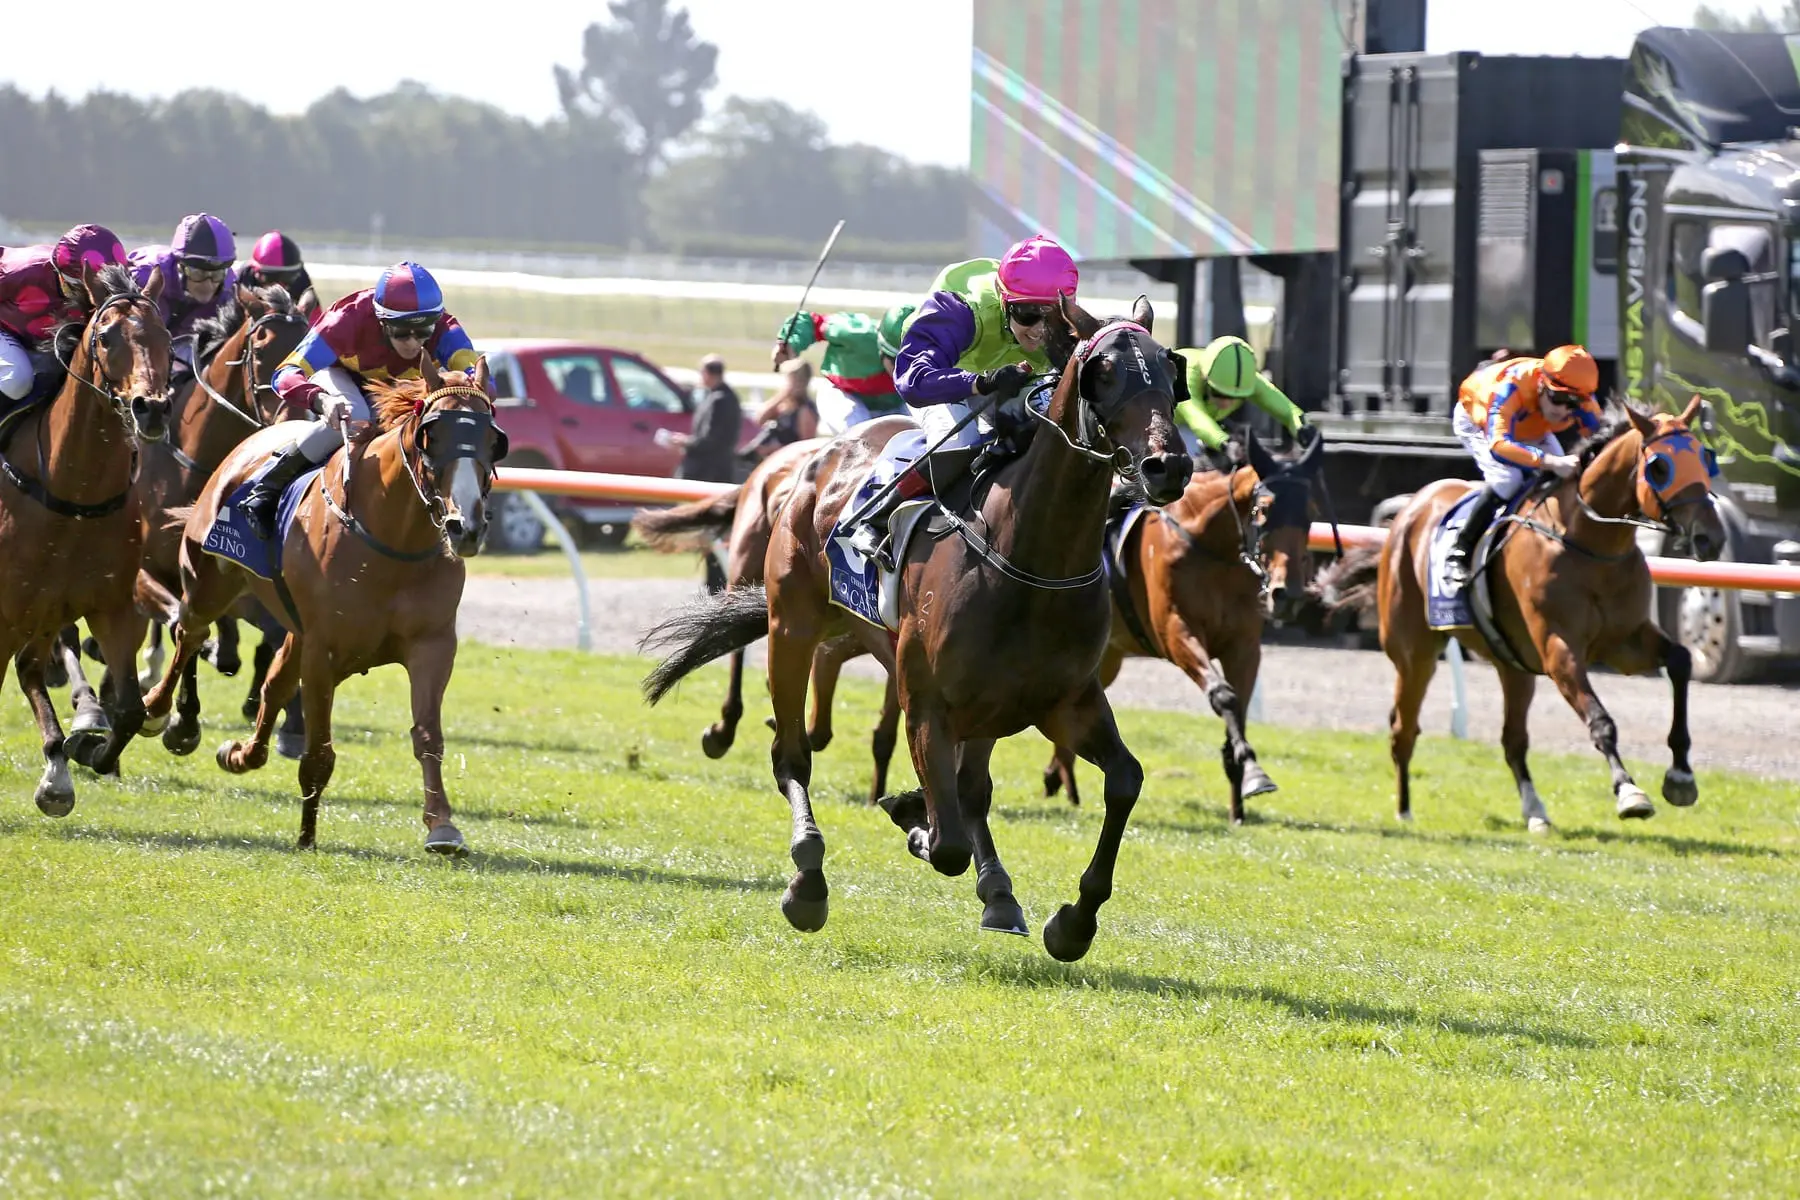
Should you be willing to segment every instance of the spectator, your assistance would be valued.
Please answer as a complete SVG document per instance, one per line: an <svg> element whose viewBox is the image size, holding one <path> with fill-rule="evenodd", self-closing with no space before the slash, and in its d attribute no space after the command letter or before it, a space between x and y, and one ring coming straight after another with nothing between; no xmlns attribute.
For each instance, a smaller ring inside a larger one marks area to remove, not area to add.
<svg viewBox="0 0 1800 1200"><path fill-rule="evenodd" d="M670 444L685 451L676 477L693 480L729 483L735 482L733 454L741 423L741 405L736 393L725 381L725 364L718 355L707 355L700 364L703 393L693 418L691 434L670 434Z"/></svg>
<svg viewBox="0 0 1800 1200"><path fill-rule="evenodd" d="M793 358L781 363L782 382L778 391L759 411L756 418L763 431L739 453L759 461L781 446L819 436L819 418L817 409L808 391L813 369L805 359Z"/></svg>

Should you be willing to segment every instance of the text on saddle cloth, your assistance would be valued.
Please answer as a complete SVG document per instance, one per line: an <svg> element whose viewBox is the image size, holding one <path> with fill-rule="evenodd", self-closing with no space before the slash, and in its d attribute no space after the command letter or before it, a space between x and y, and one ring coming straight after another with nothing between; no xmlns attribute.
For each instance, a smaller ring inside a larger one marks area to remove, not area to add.
<svg viewBox="0 0 1800 1200"><path fill-rule="evenodd" d="M283 546L300 501L311 482L318 477L323 468L315 468L302 475L285 489L278 505L275 537L265 542L256 536L242 507L252 487L278 461L272 457L235 488L219 512L207 535L202 547L206 552L241 566L264 580L272 580L279 571Z"/></svg>

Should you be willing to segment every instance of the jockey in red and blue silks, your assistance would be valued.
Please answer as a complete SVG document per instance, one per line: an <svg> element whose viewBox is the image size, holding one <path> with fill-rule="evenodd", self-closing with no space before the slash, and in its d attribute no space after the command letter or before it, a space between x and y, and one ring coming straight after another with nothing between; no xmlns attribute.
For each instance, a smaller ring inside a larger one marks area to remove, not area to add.
<svg viewBox="0 0 1800 1200"><path fill-rule="evenodd" d="M61 371L47 350L37 351L61 323L87 320L92 306L83 278L84 265L97 269L110 265L126 265L127 257L119 237L100 225L80 225L69 230L55 244L0 249L0 412L41 393Z"/></svg>
<svg viewBox="0 0 1800 1200"><path fill-rule="evenodd" d="M339 432L347 420L367 421L371 414L361 383L419 378L422 355L429 353L442 369L472 373L478 357L469 337L454 317L445 311L441 289L423 266L403 261L383 271L375 286L337 300L273 375L273 385L292 415L323 417L295 445L284 451L247 497L244 507L254 531L265 539L271 536L280 495L287 485L313 467L322 464L342 441Z"/></svg>
<svg viewBox="0 0 1800 1200"><path fill-rule="evenodd" d="M216 317L225 300L235 290L236 278L233 268L236 252L234 236L223 221L204 212L182 218L169 245L140 247L128 256L138 286L145 287L152 273L160 268L163 284L157 305L171 337L171 388L181 372L192 373L195 325L201 320Z"/></svg>

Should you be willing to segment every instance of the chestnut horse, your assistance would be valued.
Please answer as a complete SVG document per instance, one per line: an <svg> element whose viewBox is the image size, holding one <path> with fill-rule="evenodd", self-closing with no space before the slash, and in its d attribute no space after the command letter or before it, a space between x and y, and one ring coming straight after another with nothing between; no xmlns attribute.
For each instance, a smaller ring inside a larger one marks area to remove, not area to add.
<svg viewBox="0 0 1800 1200"><path fill-rule="evenodd" d="M1652 582L1634 530L1646 524L1685 536L1701 561L1717 558L1726 537L1710 492L1710 455L1688 429L1701 404L1697 396L1680 416L1627 411L1626 419L1583 445L1573 478L1543 480L1494 540L1499 545L1477 569L1489 573L1498 628L1525 670L1507 664L1471 629L1454 634L1464 647L1495 662L1505 698L1502 743L1529 830L1547 831L1551 823L1527 769L1528 714L1538 674L1547 674L1583 721L1610 768L1617 815L1626 819L1652 817L1655 805L1632 779L1618 755L1616 726L1592 688L1587 667L1596 663L1630 675L1664 668L1671 684L1673 716L1667 743L1674 759L1663 780L1662 796L1670 805L1692 806L1699 796L1689 761L1687 711L1691 655L1650 620ZM1462 480L1445 480L1420 491L1398 514L1381 549L1347 561L1342 572L1348 589L1335 607L1355 607L1357 585L1374 557L1381 643L1398 672L1389 743L1396 771L1398 816L1411 819L1409 770L1423 698L1449 634L1430 629L1425 615L1430 541L1442 514L1473 486Z"/></svg>
<svg viewBox="0 0 1800 1200"><path fill-rule="evenodd" d="M1176 503L1148 510L1132 527L1119 551L1129 603L1115 580L1112 634L1100 667L1101 683L1111 685L1126 657L1157 657L1174 663L1203 690L1226 730L1221 759L1230 788L1229 814L1232 824L1243 823L1243 799L1276 790L1245 737L1243 706L1254 691L1260 664L1262 631L1268 616L1292 616L1310 583L1310 500L1323 460L1323 441L1317 437L1292 461L1279 460L1247 432L1248 466L1196 475ZM1066 786L1071 804L1079 804L1071 749L1059 744L1043 776L1047 796Z"/></svg>
<svg viewBox="0 0 1800 1200"><path fill-rule="evenodd" d="M800 931L818 930L829 916L823 842L809 796L811 758L804 709L812 656L820 641L852 629L895 678L923 796L896 798L888 811L908 833L908 848L946 875L962 874L975 858L983 929L1025 934L1028 928L987 824L993 788L988 766L995 741L1035 725L1055 742L1070 744L1105 773L1106 818L1076 905L1064 905L1043 929L1046 949L1063 962L1083 957L1097 931L1097 912L1110 895L1118 848L1144 773L1120 737L1096 672L1112 623L1100 560L1110 481L1116 471L1138 480L1158 504L1179 496L1193 469L1171 420L1177 373L1171 354L1152 340L1149 301L1139 298L1133 320L1103 324L1066 299L1047 318L1051 359L1068 363L1044 413L1026 404L1027 420L1041 422L1023 455L994 472L966 520L945 504L935 511L956 536L913 538L901 564L899 628L895 636L831 605L825 543L883 445L913 424L890 418L866 423L835 439L797 483L776 524L766 559L767 588L728 589L650 631L645 641L677 646L643 685L652 704L697 666L767 634L768 674L776 724L772 755L776 784L791 806L793 876L781 902L785 917Z"/></svg>
<svg viewBox="0 0 1800 1200"><path fill-rule="evenodd" d="M168 435L170 339L156 305L164 280L156 271L141 292L125 267L86 268L82 278L94 310L84 326L66 325L57 331L54 348L68 375L52 401L15 414L0 431L0 669L17 655L20 681L41 730L46 767L34 798L41 811L60 818L72 810L75 798L64 738L45 683L45 670L63 627L85 617L108 660L125 665L102 680L110 731L81 761L103 775L114 770L120 751L145 720L139 684L130 664L146 629L132 595L143 543L133 482L141 441L157 441Z"/></svg>
<svg viewBox="0 0 1800 1200"><path fill-rule="evenodd" d="M247 587L290 630L268 674L251 742L227 741L216 755L222 768L234 774L264 766L276 714L299 684L305 708L306 748L298 767L302 802L300 848L314 846L319 801L334 769L331 716L335 688L343 679L392 662L405 666L411 685L413 750L424 774L426 849L451 855L464 851L443 786L441 707L457 651L456 616L464 581L463 558L476 554L487 523L486 504L495 462L505 455L505 435L494 424L486 359L480 359L472 386L459 372L441 376L427 355L421 380L369 387L375 429L329 459L323 471L308 483L282 551L280 572L292 601L291 613L274 584L201 549L221 503L294 433L280 426L257 432L230 454L206 485L187 522L181 553L182 596L172 622L177 646L167 673L146 700L152 721L168 715L176 684L203 641L207 628Z"/></svg>
<svg viewBox="0 0 1800 1200"><path fill-rule="evenodd" d="M711 544L720 537L727 539L727 587L755 586L763 582L765 556L776 519L804 468L831 440L818 438L784 445L757 464L742 486L712 498L668 509L640 512L633 520L633 529L650 547L670 552L710 552ZM847 634L822 642L814 654L808 739L813 752L824 751L833 738L832 710L836 684L843 663L867 652L854 635ZM744 649L731 650L727 694L719 720L702 732L700 745L708 758L719 759L732 747L743 712L742 689ZM874 805L885 793L888 769L898 736L899 706L895 687L890 673L881 715L870 742L875 768L868 801Z"/></svg>

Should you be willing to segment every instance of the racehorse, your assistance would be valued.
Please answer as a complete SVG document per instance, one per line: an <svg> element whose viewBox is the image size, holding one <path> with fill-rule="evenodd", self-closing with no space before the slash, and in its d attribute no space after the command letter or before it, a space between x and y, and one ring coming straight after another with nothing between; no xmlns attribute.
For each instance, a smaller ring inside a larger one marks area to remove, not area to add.
<svg viewBox="0 0 1800 1200"><path fill-rule="evenodd" d="M52 402L13 414L0 437L0 608L0 669L18 654L17 670L42 734L46 766L34 798L41 812L61 817L73 809L75 795L64 738L45 683L45 669L62 628L84 617L109 660L127 668L106 673L102 687L110 731L79 760L103 775L114 770L121 749L145 720L139 685L129 665L146 628L132 597L143 542L133 481L140 444L168 436L170 338L155 305L164 281L156 271L141 291L125 267L83 268L83 281L94 310L85 324L58 328L53 349L68 373Z"/></svg>
<svg viewBox="0 0 1800 1200"><path fill-rule="evenodd" d="M830 439L816 438L784 445L759 462L741 486L713 498L667 509L641 512L633 518L633 530L651 547L671 552L699 550L709 554L712 543L722 536L727 539L726 583L730 587L754 586L763 583L766 554L775 523L800 474ZM847 634L822 642L814 654L808 739L813 752L823 751L833 738L832 712L836 683L843 663L867 652L853 635ZM742 713L743 648L730 652L728 692L718 720L701 733L702 751L711 759L723 758L733 744ZM869 799L873 805L885 794L888 769L898 736L899 707L895 686L890 673L881 715L870 742L875 765Z"/></svg>
<svg viewBox="0 0 1800 1200"><path fill-rule="evenodd" d="M328 460L322 472L308 482L280 555L279 586L205 552L202 546L221 506L292 433L280 426L259 431L232 452L206 485L188 519L181 551L182 596L171 619L177 645L167 673L145 701L153 722L169 713L174 688L203 642L207 627L247 588L290 630L269 671L251 742L231 741L220 747L216 760L230 774L264 766L277 712L299 684L305 709L306 747L298 767L302 802L300 848L315 846L318 804L334 768L331 716L335 688L343 679L389 662L404 665L411 683L413 750L424 774L426 849L451 855L465 851L443 787L441 707L457 648L455 621L466 571L461 559L477 553L488 520L486 506L495 462L505 456L506 436L494 423L486 360L480 358L472 385L457 372L444 377L426 355L421 380L369 385L374 427Z"/></svg>
<svg viewBox="0 0 1800 1200"><path fill-rule="evenodd" d="M958 536L910 541L902 559L899 627L896 634L858 622L856 634L896 679L913 760L923 787L916 803L895 798L889 813L908 833L908 848L944 875L961 875L975 858L983 928L1025 934L1025 921L987 825L993 787L988 767L995 741L1034 725L1103 769L1107 813L1076 905L1066 905L1044 926L1045 947L1063 962L1083 957L1097 931L1097 913L1111 893L1116 855L1144 773L1120 738L1097 673L1111 626L1100 558L1109 486L1115 471L1139 481L1154 503L1173 501L1193 470L1171 420L1178 371L1169 352L1152 340L1150 303L1140 297L1131 320L1102 323L1065 298L1047 318L1051 361L1068 363L1044 411L1026 402L1024 420L1040 422L1028 448L972 493L973 521L940 504L936 514ZM772 754L776 784L791 806L793 876L782 899L783 914L797 930L817 931L829 916L823 843L809 796L811 753L803 719L812 654L821 640L850 629L851 615L831 606L825 544L882 446L912 423L885 418L859 426L834 441L796 484L771 537L764 588L728 589L655 627L644 640L676 647L643 684L652 704L693 668L766 635L769 639L768 675L776 722Z"/></svg>
<svg viewBox="0 0 1800 1200"><path fill-rule="evenodd" d="M1587 668L1596 663L1630 675L1663 668L1670 680L1673 714L1667 743L1674 759L1661 785L1664 801L1682 808L1696 803L1698 792L1690 764L1687 716L1691 655L1649 619L1652 585L1647 565L1635 542L1635 529L1646 524L1684 537L1703 562L1718 557L1727 536L1711 496L1711 458L1688 428L1702 403L1697 396L1679 416L1626 409L1626 419L1585 442L1574 477L1541 481L1493 539L1498 545L1478 567L1491 581L1494 615L1505 646L1498 651L1472 629L1455 632L1463 647L1496 663L1504 698L1503 750L1519 794L1523 818L1532 832L1547 831L1551 823L1527 769L1528 717L1537 674L1547 674L1586 725L1594 745L1610 766L1617 815L1627 819L1651 817L1655 806L1632 779L1618 755L1616 726L1592 688ZM1443 480L1421 491L1397 514L1382 548L1347 559L1339 572L1341 595L1333 607L1355 608L1375 573L1381 644L1398 671L1389 746L1396 771L1398 816L1411 817L1409 766L1419 728L1418 712L1448 634L1428 627L1426 605L1430 544L1441 515L1473 486L1462 480Z"/></svg>
<svg viewBox="0 0 1800 1200"><path fill-rule="evenodd" d="M1310 500L1323 463L1323 441L1317 437L1292 461L1275 458L1251 432L1247 434L1248 465L1196 475L1175 504L1148 509L1128 527L1117 554L1123 577L1113 577L1114 620L1099 676L1104 686L1114 682L1125 657L1158 657L1174 663L1203 690L1226 730L1221 759L1230 788L1229 813L1232 824L1243 823L1243 799L1276 790L1245 737L1243 706L1253 693L1260 664L1262 630L1267 617L1291 618L1302 602L1310 580ZM1071 804L1079 804L1071 748L1059 744L1044 774L1046 796L1066 786Z"/></svg>

